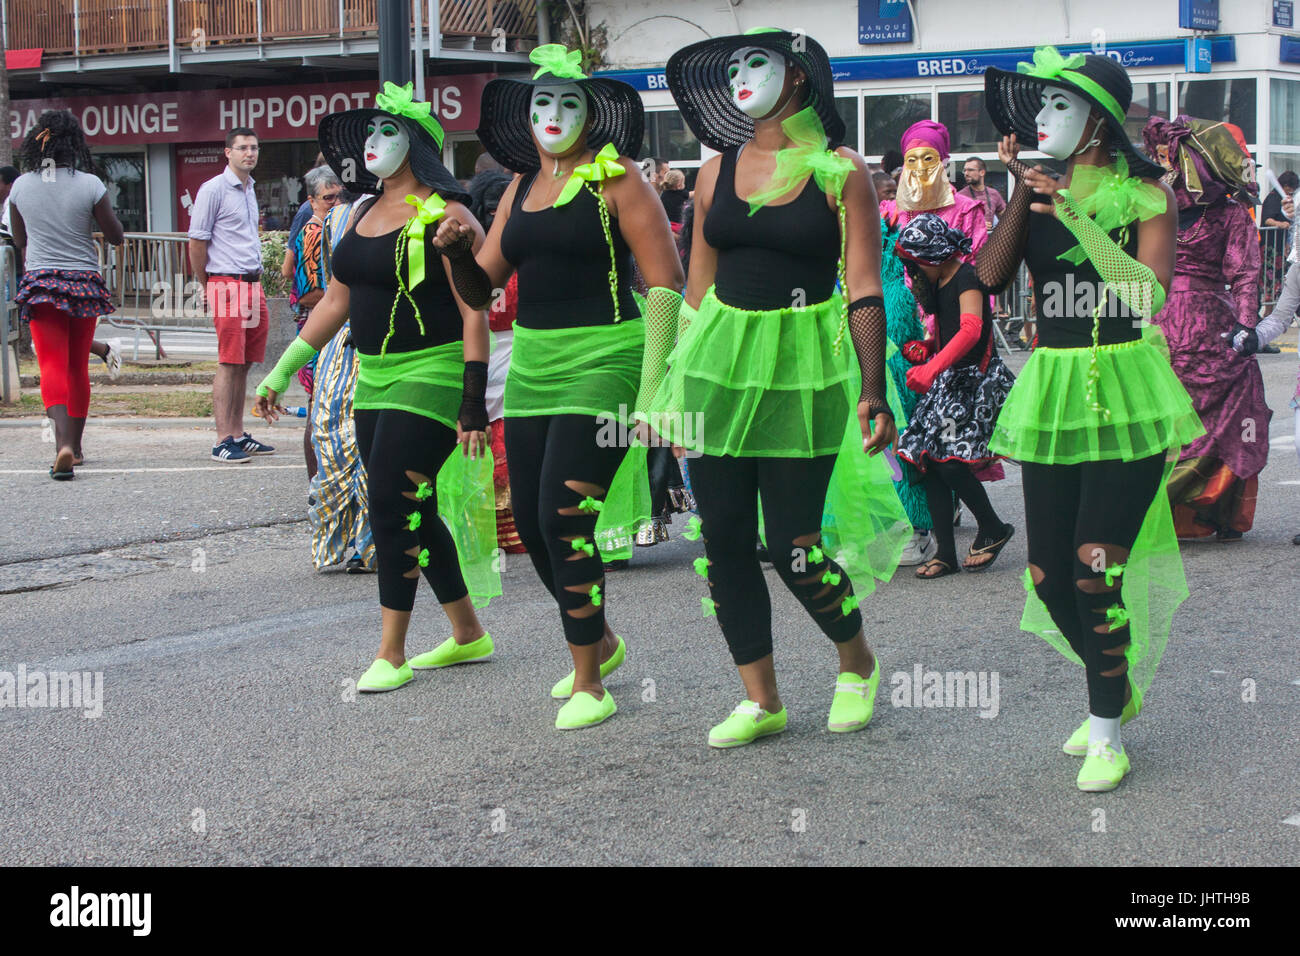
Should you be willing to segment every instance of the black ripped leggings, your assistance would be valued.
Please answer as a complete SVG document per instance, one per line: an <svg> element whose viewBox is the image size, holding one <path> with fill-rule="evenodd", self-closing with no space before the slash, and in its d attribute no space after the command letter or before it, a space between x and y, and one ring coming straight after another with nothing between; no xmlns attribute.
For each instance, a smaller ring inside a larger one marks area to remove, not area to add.
<svg viewBox="0 0 1300 956"><path fill-rule="evenodd" d="M1076 465L1022 464L1030 570L1036 582L1036 592L1086 669L1090 713L1106 719L1121 716L1127 679L1127 662L1121 651L1130 641L1127 623L1116 628L1106 612L1123 606L1120 594L1122 574L1106 585L1105 568L1126 562L1146 513L1160 488L1165 458L1162 454L1130 462L1114 461L1087 462Z"/></svg>
<svg viewBox="0 0 1300 956"><path fill-rule="evenodd" d="M381 607L410 613L422 571L441 604L447 604L468 596L453 538L438 514L435 477L450 453L457 449L456 432L434 419L397 409L353 410L358 444L367 473L370 524L374 537ZM421 480L427 480L434 494L419 501L413 498ZM412 513L421 515L417 530L410 530ZM427 565L421 568L419 561L420 550L428 550Z"/></svg>
<svg viewBox="0 0 1300 956"><path fill-rule="evenodd" d="M602 502L628 449L611 443L607 448L598 443L598 433L609 426L588 415L506 417L504 435L515 526L543 583L557 602L567 642L580 647L599 642L605 629L604 581L602 559L594 540L597 512L578 508L588 495ZM602 598L600 605L591 603L591 585L600 585ZM592 555L572 546L577 537L593 549Z"/></svg>
<svg viewBox="0 0 1300 956"><path fill-rule="evenodd" d="M857 608L845 616L841 609L843 598L853 593L848 575L826 554L814 562L810 540L819 544L825 499L836 456L831 455L813 458L720 457L704 456L689 461L692 486L700 516L709 570L710 597L715 601L717 618L737 667L752 663L773 653L770 597L757 555L758 505L761 496L767 545L778 574L825 634L838 644L854 638L863 625ZM839 575L838 584L822 580L832 575Z"/></svg>

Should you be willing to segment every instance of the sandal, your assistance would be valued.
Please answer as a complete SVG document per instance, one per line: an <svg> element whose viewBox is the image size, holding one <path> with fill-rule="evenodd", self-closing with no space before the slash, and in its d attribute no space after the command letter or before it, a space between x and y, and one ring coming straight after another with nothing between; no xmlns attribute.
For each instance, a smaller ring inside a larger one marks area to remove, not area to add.
<svg viewBox="0 0 1300 956"><path fill-rule="evenodd" d="M935 579L959 573L958 569L949 563L937 558L932 558L917 568L915 575L917 578L926 580ZM937 572L932 574L924 573L927 569L933 569L936 565L939 569Z"/></svg>
<svg viewBox="0 0 1300 956"><path fill-rule="evenodd" d="M993 565L1001 551L1014 535L1014 527L1010 524L1003 524L1003 536L1000 540L978 548L973 543L968 552L968 558L991 553L990 559L985 562L973 565L963 562L963 569L972 572L982 571Z"/></svg>
<svg viewBox="0 0 1300 956"><path fill-rule="evenodd" d="M74 456L70 449L59 453L56 457L54 464L50 466L49 475L55 480L63 481L72 480L74 476L73 468L74 462Z"/></svg>

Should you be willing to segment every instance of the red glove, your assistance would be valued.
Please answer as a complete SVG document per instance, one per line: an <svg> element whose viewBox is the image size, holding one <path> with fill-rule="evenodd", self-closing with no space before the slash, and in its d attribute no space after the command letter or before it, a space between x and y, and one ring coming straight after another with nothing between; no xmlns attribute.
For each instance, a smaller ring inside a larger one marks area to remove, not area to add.
<svg viewBox="0 0 1300 956"><path fill-rule="evenodd" d="M940 375L968 353L979 341L982 328L982 321L980 317L970 313L962 313L960 329L937 355L923 365L914 366L907 371L906 382L909 389L919 393L927 392Z"/></svg>
<svg viewBox="0 0 1300 956"><path fill-rule="evenodd" d="M904 358L913 365L920 365L929 360L932 352L932 341L913 340L905 343L900 350Z"/></svg>

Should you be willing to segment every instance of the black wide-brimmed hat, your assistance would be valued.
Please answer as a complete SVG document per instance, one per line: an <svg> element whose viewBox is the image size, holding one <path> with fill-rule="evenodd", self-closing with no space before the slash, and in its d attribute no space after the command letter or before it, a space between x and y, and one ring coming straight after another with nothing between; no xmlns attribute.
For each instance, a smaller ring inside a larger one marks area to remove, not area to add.
<svg viewBox="0 0 1300 956"><path fill-rule="evenodd" d="M491 156L503 166L514 172L526 173L539 168L539 158L530 120L532 91L535 87L574 83L583 90L588 103L589 129L586 145L597 151L612 142L619 154L635 159L640 151L644 129L644 110L639 93L629 84L609 78L591 77L581 71L581 51L566 49L562 44L546 44L531 51L530 60L539 67L533 76L501 77L488 82L482 94L478 138Z"/></svg>
<svg viewBox="0 0 1300 956"><path fill-rule="evenodd" d="M326 116L319 125L318 140L322 153L342 184L355 192L378 194L382 192L380 180L365 167L364 157L369 121L378 116L398 121L407 132L409 140L409 159L413 175L421 183L430 187L445 200L468 202L469 194L440 160L443 135L442 127L433 116L430 103L414 101L411 82L402 87L386 81L383 91L376 95L375 107L350 110Z"/></svg>
<svg viewBox="0 0 1300 956"><path fill-rule="evenodd" d="M1123 67L1111 57L1092 54L1076 54L1064 59L1053 46L1035 49L1033 63L1019 62L1016 73L989 67L985 73L985 103L994 125L1003 136L1015 133L1023 147L1036 148L1038 134L1036 117L1042 108L1041 96L1044 85L1063 88L1085 99L1104 116L1111 145L1127 159L1130 175L1158 179L1167 171L1132 144L1123 124L1132 99L1132 83Z"/></svg>
<svg viewBox="0 0 1300 956"><path fill-rule="evenodd" d="M828 137L828 146L833 149L843 144L847 127L835 108L833 81L829 58L822 46L809 36L773 28L756 28L745 33L708 39L680 49L669 58L666 68L668 85L686 123L698 139L711 149L720 152L747 142L754 134L754 120L733 103L727 71L728 61L737 50L758 46L778 52L789 62L798 65L809 79L805 106L813 106Z"/></svg>

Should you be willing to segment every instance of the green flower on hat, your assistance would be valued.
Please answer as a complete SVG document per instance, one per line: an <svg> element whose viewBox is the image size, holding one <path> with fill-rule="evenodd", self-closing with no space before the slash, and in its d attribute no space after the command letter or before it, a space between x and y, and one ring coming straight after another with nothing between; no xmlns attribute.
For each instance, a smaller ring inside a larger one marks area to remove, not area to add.
<svg viewBox="0 0 1300 956"><path fill-rule="evenodd" d="M415 101L413 93L413 83L409 82L403 86L399 86L389 81L385 81L383 90L375 96L375 107L389 114L408 118L416 122L432 136L436 144L441 148L444 136L442 127L433 116L431 104L423 101Z"/></svg>

